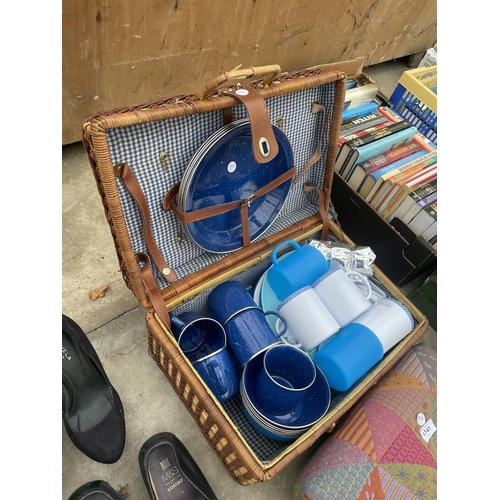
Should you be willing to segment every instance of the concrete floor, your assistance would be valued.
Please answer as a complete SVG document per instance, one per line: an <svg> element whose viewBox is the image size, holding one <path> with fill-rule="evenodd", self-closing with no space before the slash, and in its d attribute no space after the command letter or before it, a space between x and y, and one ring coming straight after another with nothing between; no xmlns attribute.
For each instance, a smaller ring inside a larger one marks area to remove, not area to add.
<svg viewBox="0 0 500 500"><path fill-rule="evenodd" d="M149 499L140 474L137 458L140 447L153 434L164 431L173 432L180 438L197 461L219 499L243 500L253 499L291 500L298 473L321 443L322 439L293 462L272 481L244 487L233 481L201 434L196 424L180 401L167 380L147 351L147 333L144 317L146 311L138 305L133 295L125 285L120 271L112 239L85 150L80 142L62 147L62 312L76 321L88 335L123 403L127 429L127 438L123 455L116 464L106 465L95 462L88 458L73 445L62 424L62 498L67 499L74 490L85 482L100 479L109 482L125 500L145 500ZM365 69L387 97L391 95L401 74L408 69L404 60L400 60ZM89 300L89 291L104 285L108 287L105 296L95 301ZM430 330L424 339L436 349L436 332ZM420 284L418 279L401 290L406 294Z"/></svg>

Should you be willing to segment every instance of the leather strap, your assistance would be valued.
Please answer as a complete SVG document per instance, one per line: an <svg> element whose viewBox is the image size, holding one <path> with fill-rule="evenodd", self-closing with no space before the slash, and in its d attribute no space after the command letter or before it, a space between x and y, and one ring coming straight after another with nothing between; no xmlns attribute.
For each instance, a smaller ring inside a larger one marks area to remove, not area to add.
<svg viewBox="0 0 500 500"><path fill-rule="evenodd" d="M120 163L113 166L115 176L122 179L125 185L133 197L140 209L143 220L143 227L144 235L148 249L156 266L167 281L172 282L177 279L175 273L165 261L156 243L151 229L150 216L149 210L145 196L130 167L124 163Z"/></svg>
<svg viewBox="0 0 500 500"><path fill-rule="evenodd" d="M140 274L150 301L155 311L165 326L167 326L170 330L170 318L164 301L157 286L151 269L149 257L145 254L139 251L135 256L137 261L144 264L140 270Z"/></svg>
<svg viewBox="0 0 500 500"><path fill-rule="evenodd" d="M314 115L314 113L323 112L323 119L321 132L317 147L315 151L305 166L300 174L292 181L292 187L319 159L321 157L322 143L322 139L325 131L326 121L326 112L325 107L321 105L317 102L313 102L311 106L311 111Z"/></svg>
<svg viewBox="0 0 500 500"><path fill-rule="evenodd" d="M232 95L245 105L248 113L250 122L252 139L252 145L255 159L259 163L266 163L272 160L278 153L279 149L265 103L259 91L247 85L238 84L235 89L227 89L220 92L226 95Z"/></svg>
<svg viewBox="0 0 500 500"><path fill-rule="evenodd" d="M322 219L323 225L320 240L325 241L327 240L329 231L329 224L330 220L328 216L328 211L325 204L325 194L324 190L318 187L312 186L308 182L303 185L304 192L309 192L314 190L318 192L319 198L319 211Z"/></svg>
<svg viewBox="0 0 500 500"><path fill-rule="evenodd" d="M228 108L223 108L223 124L224 126L229 124L233 122L233 112L232 107L226 107Z"/></svg>
<svg viewBox="0 0 500 500"><path fill-rule="evenodd" d="M239 207L242 220L242 235L244 247L250 244L250 239L248 223L248 208L252 201L268 193L294 176L294 168L290 168L284 173L265 186L257 190L253 195L242 200L238 200L215 206L187 212L183 212L175 205L174 200L178 193L180 185L179 183L172 187L166 195L163 202L163 210L168 211L172 210L178 219L183 223L187 224L208 218L228 212Z"/></svg>

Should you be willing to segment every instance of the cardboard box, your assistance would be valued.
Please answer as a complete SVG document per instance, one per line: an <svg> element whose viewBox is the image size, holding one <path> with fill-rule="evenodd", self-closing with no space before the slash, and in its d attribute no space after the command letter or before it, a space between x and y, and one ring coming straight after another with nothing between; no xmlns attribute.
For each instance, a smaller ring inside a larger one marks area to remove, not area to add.
<svg viewBox="0 0 500 500"><path fill-rule="evenodd" d="M421 236L415 235L406 225L396 218L389 223L384 219L354 191L350 187L339 175L335 175L332 184L331 199L341 227L357 246L369 246L376 255L375 263L389 278L393 282L401 287L405 285L421 274L426 273L430 274L437 266L437 255L431 245Z"/></svg>

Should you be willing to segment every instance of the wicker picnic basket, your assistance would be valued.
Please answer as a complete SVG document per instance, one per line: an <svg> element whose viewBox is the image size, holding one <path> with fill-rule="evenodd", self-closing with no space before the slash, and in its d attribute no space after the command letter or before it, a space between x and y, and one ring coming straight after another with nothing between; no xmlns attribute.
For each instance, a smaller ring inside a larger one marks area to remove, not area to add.
<svg viewBox="0 0 500 500"><path fill-rule="evenodd" d="M250 288L271 265L270 252L281 243L292 239L303 245L311 239L352 242L328 216L331 188L347 79L344 72L317 67L290 73L282 73L278 65L227 72L210 82L198 93L158 99L149 103L98 113L83 123L83 139L115 245L124 280L146 312L149 351L209 443L233 479L243 485L270 480L326 432L331 432L339 418L422 337L428 326L427 320L375 266L373 279L381 289L407 306L415 321L415 329L394 348L347 393L333 393L329 410L323 418L293 442L274 441L260 434L248 424L242 411L239 394L222 405L214 396L180 349L170 329L169 312L179 313L190 309L204 314L208 313L207 296L216 285L227 280L237 280ZM279 214L267 231L253 241L244 238L242 247L229 253L211 253L200 248L185 236L178 211L167 209L176 197L171 196L165 210L165 200L179 182L190 159L205 140L227 122L248 117L251 111L233 94L242 78L247 89L257 92L265 103L270 122L280 127L290 140L294 155L294 182ZM122 167L132 173L142 199L135 195L124 177Z"/></svg>

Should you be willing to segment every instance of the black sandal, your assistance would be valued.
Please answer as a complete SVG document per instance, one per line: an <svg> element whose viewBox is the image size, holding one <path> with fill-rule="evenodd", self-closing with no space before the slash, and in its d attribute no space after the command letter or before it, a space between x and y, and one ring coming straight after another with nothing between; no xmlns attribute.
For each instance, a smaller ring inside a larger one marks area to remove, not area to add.
<svg viewBox="0 0 500 500"><path fill-rule="evenodd" d="M98 462L108 464L115 463L121 457L125 443L125 424L123 407L119 396L107 377L98 355L84 332L72 319L63 314L62 321L62 410L64 424L70 438L77 448L90 458Z"/></svg>
<svg viewBox="0 0 500 500"><path fill-rule="evenodd" d="M183 444L173 433L163 432L153 436L144 443L139 452L139 463L143 479L149 494L152 500L218 500L202 472Z"/></svg>
<svg viewBox="0 0 500 500"><path fill-rule="evenodd" d="M100 480L96 480L87 483L81 486L76 490L73 493L67 500L122 500L114 489L107 482Z"/></svg>

